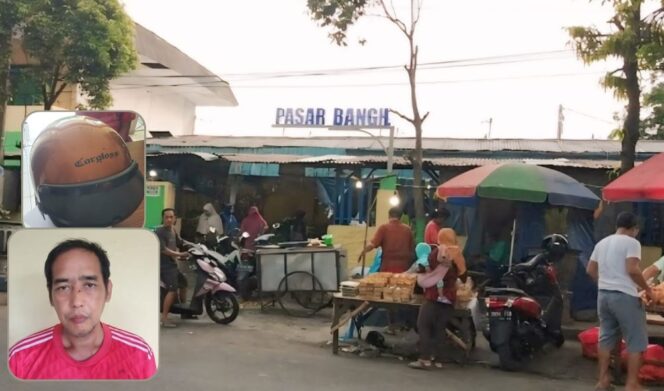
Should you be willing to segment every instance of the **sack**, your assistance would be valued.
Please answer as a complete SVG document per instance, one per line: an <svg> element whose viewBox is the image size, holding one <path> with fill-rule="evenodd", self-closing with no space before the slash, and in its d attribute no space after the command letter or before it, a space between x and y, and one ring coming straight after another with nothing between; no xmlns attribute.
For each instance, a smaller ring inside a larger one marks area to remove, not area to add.
<svg viewBox="0 0 664 391"><path fill-rule="evenodd" d="M581 344L582 348L582 355L587 358L596 359L598 358L598 349L599 327L594 327L583 331L578 334L578 338Z"/></svg>
<svg viewBox="0 0 664 391"><path fill-rule="evenodd" d="M598 349L599 331L599 327L593 327L584 331L583 331L578 334L578 338L582 346L582 355L587 358L596 359L598 358ZM621 351L624 350L626 345L624 340L621 340L621 346L620 344Z"/></svg>
<svg viewBox="0 0 664 391"><path fill-rule="evenodd" d="M664 367L655 365L643 364L640 369L638 377L642 381L664 381ZM644 360L658 361L664 363L664 347L659 345L649 344L642 356ZM624 346L621 352L621 359L624 370L625 368L626 370L628 354Z"/></svg>

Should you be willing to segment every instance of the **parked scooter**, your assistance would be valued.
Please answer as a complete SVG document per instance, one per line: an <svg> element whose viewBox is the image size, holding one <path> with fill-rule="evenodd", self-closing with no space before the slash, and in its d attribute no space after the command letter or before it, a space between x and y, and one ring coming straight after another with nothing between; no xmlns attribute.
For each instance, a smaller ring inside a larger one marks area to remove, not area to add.
<svg viewBox="0 0 664 391"><path fill-rule="evenodd" d="M191 247L187 250L190 255L189 261L191 269L196 271L196 281L192 293L191 300L188 304L182 303L176 303L171 306L170 313L180 314L184 317L190 317L203 314L204 306L210 319L221 324L228 324L234 321L239 312L239 304L236 297L236 290L227 283L227 276L222 270L224 259L220 254L210 250L203 244L187 243ZM161 283L161 306L167 292L163 283Z"/></svg>
<svg viewBox="0 0 664 391"><path fill-rule="evenodd" d="M564 337L561 331L561 323L563 307L563 299L554 268L553 263L560 261L568 250L568 241L563 235L555 234L543 238L542 251L527 262L515 265L502 278L503 288L486 287L487 297L485 302L488 309L488 328L483 331L490 344L491 349L499 355L500 365L503 370L513 371L521 369L523 365L533 354L548 345L560 347L564 344Z"/></svg>

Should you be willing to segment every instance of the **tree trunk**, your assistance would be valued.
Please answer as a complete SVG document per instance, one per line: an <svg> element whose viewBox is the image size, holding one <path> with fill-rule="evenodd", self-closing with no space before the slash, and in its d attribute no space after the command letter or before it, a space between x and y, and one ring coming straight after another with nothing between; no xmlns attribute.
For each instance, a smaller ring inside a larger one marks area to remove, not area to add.
<svg viewBox="0 0 664 391"><path fill-rule="evenodd" d="M626 82L626 91L628 99L627 114L625 118L621 152L621 167L620 174L622 175L634 167L635 155L635 148L640 136L640 97L641 93L640 89L638 73L639 69L637 58L637 49L640 38L640 28L641 24L640 15L640 5L636 5L628 22L637 34L635 41L628 49L629 53L626 53L624 64L624 70Z"/></svg>
<svg viewBox="0 0 664 391"><path fill-rule="evenodd" d="M7 108L7 102L9 98L9 75L11 63L11 50L2 50L0 53L0 165L4 165L4 150L5 128L5 124ZM7 48L11 48L11 34L0 37L1 45Z"/></svg>

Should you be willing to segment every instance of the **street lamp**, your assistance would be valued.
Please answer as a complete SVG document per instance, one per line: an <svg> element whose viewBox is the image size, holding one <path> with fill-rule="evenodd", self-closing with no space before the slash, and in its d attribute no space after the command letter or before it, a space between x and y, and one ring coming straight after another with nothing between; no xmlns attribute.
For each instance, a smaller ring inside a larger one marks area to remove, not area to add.
<svg viewBox="0 0 664 391"><path fill-rule="evenodd" d="M390 196L389 202L391 206L395 207L399 205L400 201L400 199L396 191L395 192L391 197Z"/></svg>
<svg viewBox="0 0 664 391"><path fill-rule="evenodd" d="M392 173L393 167L394 143L394 136L395 126L389 126L389 133L388 146L386 147L379 137L370 132L365 129L360 127L350 126L331 126L327 128L332 131L352 131L361 132L370 136L373 140L377 141L384 151L387 157L387 169L388 175ZM378 127L374 129L382 129L385 127Z"/></svg>

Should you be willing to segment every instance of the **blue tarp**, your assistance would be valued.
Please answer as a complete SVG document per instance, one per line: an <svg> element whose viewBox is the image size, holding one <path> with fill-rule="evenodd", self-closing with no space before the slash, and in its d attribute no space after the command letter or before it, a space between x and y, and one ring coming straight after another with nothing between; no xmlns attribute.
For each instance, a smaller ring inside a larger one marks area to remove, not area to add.
<svg viewBox="0 0 664 391"><path fill-rule="evenodd" d="M535 250L540 250L542 239L545 235L546 231L545 224L545 213L546 207L544 204L524 203L518 203L516 210L516 233L513 259L513 263L519 263L529 256Z"/></svg>
<svg viewBox="0 0 664 391"><path fill-rule="evenodd" d="M585 270L594 247L595 243L594 239L593 212L591 211L569 208L567 216L567 234L571 250L579 251L578 258L577 269L571 285L571 289L573 293L570 303L571 311L576 311L596 308L597 296L597 286L587 274Z"/></svg>

